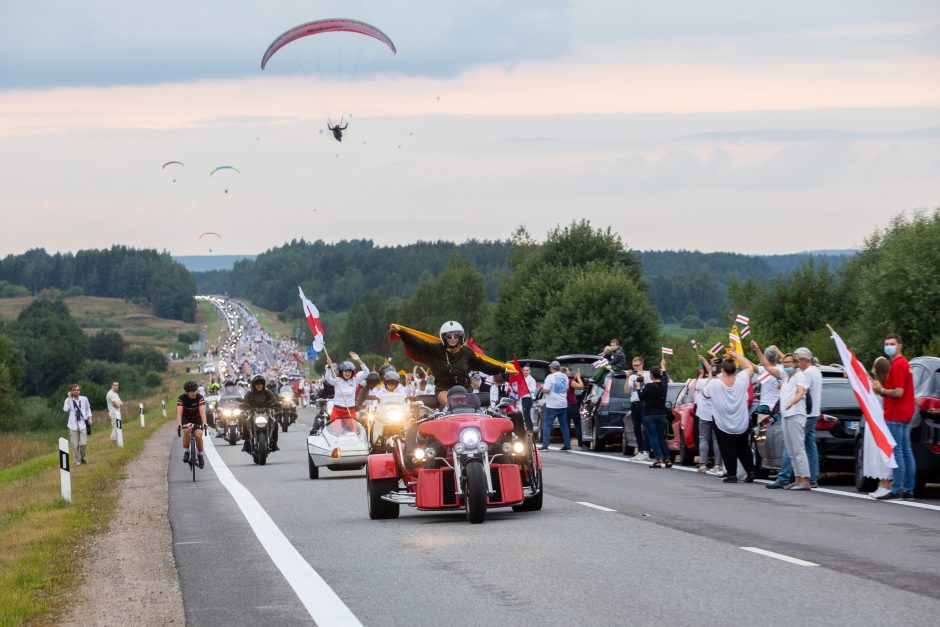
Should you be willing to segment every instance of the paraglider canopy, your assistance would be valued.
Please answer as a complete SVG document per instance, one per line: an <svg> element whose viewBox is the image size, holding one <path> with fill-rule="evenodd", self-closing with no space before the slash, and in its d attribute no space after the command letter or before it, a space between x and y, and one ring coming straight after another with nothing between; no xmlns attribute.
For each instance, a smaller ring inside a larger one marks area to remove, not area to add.
<svg viewBox="0 0 940 627"><path fill-rule="evenodd" d="M219 171L226 170L232 170L240 174L239 170L233 166L227 165L223 165L215 168L210 172L210 177Z"/></svg>
<svg viewBox="0 0 940 627"><path fill-rule="evenodd" d="M215 232L205 232L201 234L200 233L199 238L200 240L208 236L213 236L219 239L222 239L222 237L219 233Z"/></svg>
<svg viewBox="0 0 940 627"><path fill-rule="evenodd" d="M331 32L348 32L360 34L371 37L383 43L391 50L393 54L397 53L395 45L381 30L367 23L350 19L323 19L301 24L288 30L275 39L264 53L261 63L261 69L264 70L266 65L272 56L285 45L304 37Z"/></svg>
<svg viewBox="0 0 940 627"><path fill-rule="evenodd" d="M161 169L165 169L168 166L173 164L177 164L181 166L185 167L183 163L178 161L168 161L162 165Z"/></svg>

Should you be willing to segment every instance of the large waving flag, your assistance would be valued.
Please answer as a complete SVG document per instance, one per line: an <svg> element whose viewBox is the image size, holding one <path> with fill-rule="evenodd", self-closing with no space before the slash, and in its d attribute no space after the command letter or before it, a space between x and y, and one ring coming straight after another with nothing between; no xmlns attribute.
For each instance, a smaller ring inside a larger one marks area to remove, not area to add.
<svg viewBox="0 0 940 627"><path fill-rule="evenodd" d="M305 295L301 287L298 287L300 296L307 321L314 338L312 347L317 353L322 352L325 344L324 340L325 336L324 330L319 317L319 312L317 308Z"/></svg>
<svg viewBox="0 0 940 627"><path fill-rule="evenodd" d="M522 367L519 363L518 358L514 356L513 363L516 372L509 376L509 384L515 388L518 398L525 397L531 393L525 380Z"/></svg>
<svg viewBox="0 0 940 627"><path fill-rule="evenodd" d="M842 339L833 329L829 327L853 391L859 403L866 421L866 428L869 429L887 467L892 468L898 468L893 451L896 443L887 427L883 413L883 409L874 392L867 371L845 344Z"/></svg>

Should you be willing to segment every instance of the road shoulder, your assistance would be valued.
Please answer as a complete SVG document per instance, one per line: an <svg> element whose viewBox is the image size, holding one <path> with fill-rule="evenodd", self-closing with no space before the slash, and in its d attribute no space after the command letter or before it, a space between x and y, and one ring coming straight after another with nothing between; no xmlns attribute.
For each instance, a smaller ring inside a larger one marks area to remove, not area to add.
<svg viewBox="0 0 940 627"><path fill-rule="evenodd" d="M182 597L172 549L172 537L168 516L167 466L169 461L168 443L174 436L175 423L168 422L150 437L138 459L127 465L127 477L122 481L120 501L109 530L95 538L84 576L86 584L81 589L81 596L68 612L62 624L68 625L161 624L184 624Z"/></svg>

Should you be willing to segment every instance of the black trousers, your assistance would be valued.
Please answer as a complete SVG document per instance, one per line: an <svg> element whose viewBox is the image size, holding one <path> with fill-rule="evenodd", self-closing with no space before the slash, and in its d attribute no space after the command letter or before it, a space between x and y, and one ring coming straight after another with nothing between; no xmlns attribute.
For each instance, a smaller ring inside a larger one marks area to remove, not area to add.
<svg viewBox="0 0 940 627"><path fill-rule="evenodd" d="M749 445L749 433L746 429L742 434L733 434L722 431L716 424L715 429L718 444L725 470L728 476L737 476L737 461L740 460L746 472L750 474L754 472L753 460Z"/></svg>

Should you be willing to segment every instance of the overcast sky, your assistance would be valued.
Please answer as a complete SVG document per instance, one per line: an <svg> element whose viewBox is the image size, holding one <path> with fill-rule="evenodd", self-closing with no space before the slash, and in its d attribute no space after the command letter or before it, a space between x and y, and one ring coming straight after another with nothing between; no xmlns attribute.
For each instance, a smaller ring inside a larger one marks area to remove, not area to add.
<svg viewBox="0 0 940 627"><path fill-rule="evenodd" d="M384 245L431 239L505 238L521 223L539 238L554 225L585 216L598 226L611 226L634 248L690 248L770 253L853 247L896 214L940 205L940 5L931 1L616 1L336 2L163 0L159 2L0 0L0 248L1 255L41 246L51 251L124 244L166 249L175 254L255 253L293 238L321 239L370 238ZM349 33L314 37L287 45L261 71L260 58L273 39L292 25L327 17L349 17L377 25L396 43L396 56L375 40ZM327 117L350 122L342 145L323 132ZM206 230L222 233L222 242L197 237ZM240 169L208 175L214 167L225 164ZM161 169L171 159L186 165Z"/></svg>

